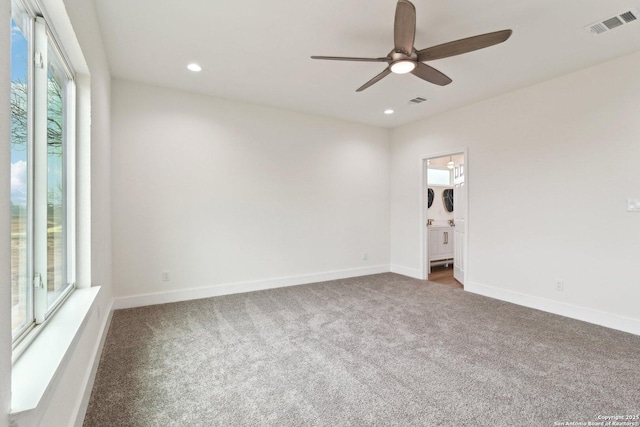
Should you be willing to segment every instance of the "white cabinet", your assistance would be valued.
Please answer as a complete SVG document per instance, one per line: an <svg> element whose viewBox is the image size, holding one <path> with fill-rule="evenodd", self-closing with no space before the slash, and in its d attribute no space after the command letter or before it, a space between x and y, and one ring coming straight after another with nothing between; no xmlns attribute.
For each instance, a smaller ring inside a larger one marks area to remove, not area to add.
<svg viewBox="0 0 640 427"><path fill-rule="evenodd" d="M445 227L429 227L429 232L428 236L429 244L429 261L433 264L438 261L451 260L454 258L454 227L447 226Z"/></svg>

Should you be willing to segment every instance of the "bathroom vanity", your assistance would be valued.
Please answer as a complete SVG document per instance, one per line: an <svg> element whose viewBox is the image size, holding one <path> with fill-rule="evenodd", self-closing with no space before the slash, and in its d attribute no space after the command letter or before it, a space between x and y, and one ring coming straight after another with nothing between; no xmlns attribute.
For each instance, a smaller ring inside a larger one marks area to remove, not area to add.
<svg viewBox="0 0 640 427"><path fill-rule="evenodd" d="M454 226L429 226L428 234L429 254L429 259L430 265L448 265L449 263L453 263L454 253Z"/></svg>

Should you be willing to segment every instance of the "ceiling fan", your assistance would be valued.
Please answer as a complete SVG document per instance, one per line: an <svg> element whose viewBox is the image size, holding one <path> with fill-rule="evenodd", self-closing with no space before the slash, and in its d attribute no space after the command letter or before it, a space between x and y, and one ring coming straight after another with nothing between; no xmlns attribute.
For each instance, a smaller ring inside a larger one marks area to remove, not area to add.
<svg viewBox="0 0 640 427"><path fill-rule="evenodd" d="M415 7L409 0L399 0L396 7L394 26L394 49L385 57L371 58L321 56L311 56L312 59L372 62L385 62L389 64L387 68L355 91L361 92L379 81L391 73L402 74L410 73L422 79L437 85L444 86L452 82L450 78L434 68L422 63L427 61L445 58L481 49L504 42L511 36L512 30L504 30L475 36L446 43L420 50L416 50L414 46L416 21L416 14Z"/></svg>

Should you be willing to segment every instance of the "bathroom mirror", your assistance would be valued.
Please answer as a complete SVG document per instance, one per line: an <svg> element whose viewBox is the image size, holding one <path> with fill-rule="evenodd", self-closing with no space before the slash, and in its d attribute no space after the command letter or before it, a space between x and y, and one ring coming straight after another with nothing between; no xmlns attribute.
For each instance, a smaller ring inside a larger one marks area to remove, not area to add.
<svg viewBox="0 0 640 427"><path fill-rule="evenodd" d="M428 188L428 208L431 208L432 205L434 200L434 191L432 188Z"/></svg>
<svg viewBox="0 0 640 427"><path fill-rule="evenodd" d="M453 212L454 208L454 194L453 189L445 189L442 194L443 202L443 204L445 208L448 212Z"/></svg>

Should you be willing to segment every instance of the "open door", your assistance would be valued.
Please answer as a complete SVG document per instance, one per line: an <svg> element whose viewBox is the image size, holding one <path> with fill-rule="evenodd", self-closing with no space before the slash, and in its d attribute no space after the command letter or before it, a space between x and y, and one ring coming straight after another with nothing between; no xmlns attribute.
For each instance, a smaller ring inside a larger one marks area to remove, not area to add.
<svg viewBox="0 0 640 427"><path fill-rule="evenodd" d="M454 221L455 225L454 232L454 278L464 286L464 275L466 262L465 255L466 251L465 244L466 240L465 235L467 208L466 204L467 198L466 194L465 175L465 166L463 162L455 168L454 187Z"/></svg>

